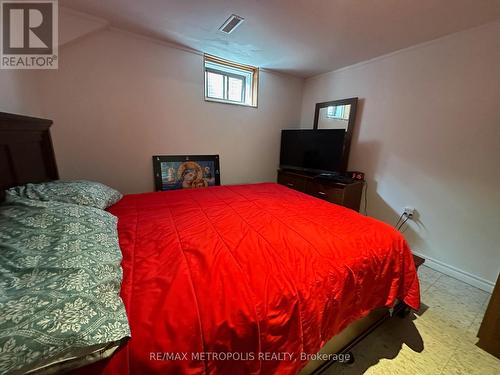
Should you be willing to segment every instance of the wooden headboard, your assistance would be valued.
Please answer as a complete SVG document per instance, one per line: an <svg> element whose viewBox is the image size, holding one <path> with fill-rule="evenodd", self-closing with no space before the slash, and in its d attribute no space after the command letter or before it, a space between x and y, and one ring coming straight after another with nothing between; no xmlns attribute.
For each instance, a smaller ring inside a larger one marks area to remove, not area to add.
<svg viewBox="0 0 500 375"><path fill-rule="evenodd" d="M58 179L58 174L54 152L49 129L52 124L51 120L18 115L0 112L0 201L4 200L4 190L10 187L24 184L30 182L34 183Z"/></svg>

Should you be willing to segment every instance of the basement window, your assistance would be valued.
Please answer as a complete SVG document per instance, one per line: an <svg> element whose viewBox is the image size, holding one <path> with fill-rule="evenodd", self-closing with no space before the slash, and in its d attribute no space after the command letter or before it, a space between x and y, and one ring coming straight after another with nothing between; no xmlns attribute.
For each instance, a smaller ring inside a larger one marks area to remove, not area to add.
<svg viewBox="0 0 500 375"><path fill-rule="evenodd" d="M350 106L351 105L343 105L339 106L331 106L327 107L327 118L347 121L349 120Z"/></svg>
<svg viewBox="0 0 500 375"><path fill-rule="evenodd" d="M205 100L217 102L257 107L258 75L258 68L233 62L209 55L204 55L205 88Z"/></svg>

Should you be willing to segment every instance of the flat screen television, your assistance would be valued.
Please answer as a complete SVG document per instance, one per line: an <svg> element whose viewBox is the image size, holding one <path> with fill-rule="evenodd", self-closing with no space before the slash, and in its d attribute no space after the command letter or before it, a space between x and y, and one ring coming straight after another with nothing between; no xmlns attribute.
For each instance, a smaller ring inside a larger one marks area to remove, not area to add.
<svg viewBox="0 0 500 375"><path fill-rule="evenodd" d="M342 129L319 129L315 130L282 130L281 138L280 169L291 169L303 171L323 173L334 172L344 172L343 165L348 164L343 162L344 150L344 140L346 132Z"/></svg>

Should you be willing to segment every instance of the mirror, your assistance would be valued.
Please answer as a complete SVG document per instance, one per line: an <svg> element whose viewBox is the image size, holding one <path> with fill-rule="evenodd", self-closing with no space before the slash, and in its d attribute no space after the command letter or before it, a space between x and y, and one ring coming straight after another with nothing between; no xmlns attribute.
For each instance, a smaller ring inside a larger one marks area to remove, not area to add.
<svg viewBox="0 0 500 375"><path fill-rule="evenodd" d="M358 98L357 97L351 98L325 102L320 103L316 103L313 129L344 129L346 133L344 140L344 146L342 166L343 170L347 170L348 157L353 130L355 121Z"/></svg>
<svg viewBox="0 0 500 375"><path fill-rule="evenodd" d="M314 124L314 129L342 129L349 130L350 125L354 125L354 121L349 121L354 119L356 114L357 98L348 98L350 99L345 99L320 103L316 104Z"/></svg>

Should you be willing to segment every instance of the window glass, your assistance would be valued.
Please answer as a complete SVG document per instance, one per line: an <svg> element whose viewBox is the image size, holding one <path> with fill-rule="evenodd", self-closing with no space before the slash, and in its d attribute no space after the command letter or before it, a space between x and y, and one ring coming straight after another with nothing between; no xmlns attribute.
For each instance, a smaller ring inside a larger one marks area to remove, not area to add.
<svg viewBox="0 0 500 375"><path fill-rule="evenodd" d="M204 65L205 73L205 100L252 106L257 107L258 68L239 64L211 56L205 54L205 61Z"/></svg>

